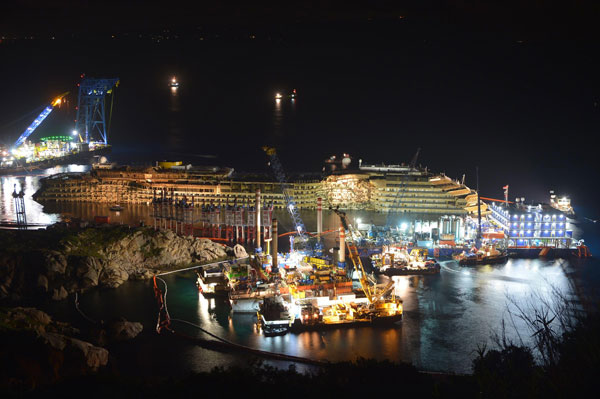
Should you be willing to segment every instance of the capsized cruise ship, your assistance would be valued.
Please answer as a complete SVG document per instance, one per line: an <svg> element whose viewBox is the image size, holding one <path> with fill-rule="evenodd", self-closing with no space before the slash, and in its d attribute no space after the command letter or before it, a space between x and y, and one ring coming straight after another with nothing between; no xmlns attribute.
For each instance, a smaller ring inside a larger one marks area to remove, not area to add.
<svg viewBox="0 0 600 399"><path fill-rule="evenodd" d="M344 156L340 161L339 166L325 173L313 173L290 175L290 190L299 209L317 209L317 198L322 198L324 208L333 207L345 210L361 210L395 214L394 223L401 220L408 225L407 232L421 234L425 240L438 239L443 235L446 240L460 240L470 228L465 221L466 217L477 214L477 193L463 183L442 174L432 172L426 168L403 165L370 165L360 162L354 169ZM95 169L85 174L64 176L56 175L42 180L40 189L35 195L36 201L59 201L123 203L151 205L154 197L164 191L174 196L191 198L197 207L207 204L226 206L250 204L254 203L256 190L260 190L263 201L276 209L283 209L286 205L281 184L270 175L236 173L232 168L216 167L197 167L176 162L158 162L152 167L133 167L125 166L108 169ZM481 200L481 213L485 216L490 212L486 204ZM337 164L332 161L329 166Z"/></svg>

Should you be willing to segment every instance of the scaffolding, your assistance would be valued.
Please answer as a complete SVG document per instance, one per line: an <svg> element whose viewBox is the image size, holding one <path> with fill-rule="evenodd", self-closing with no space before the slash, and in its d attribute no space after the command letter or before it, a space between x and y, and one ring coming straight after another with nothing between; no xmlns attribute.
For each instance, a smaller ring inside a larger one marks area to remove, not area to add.
<svg viewBox="0 0 600 399"><path fill-rule="evenodd" d="M193 236L194 232L193 228L194 224L193 212L195 204L194 197L189 198L185 195L180 198L177 196L173 189L169 190L168 188L156 189L153 189L153 197L152 202L153 212L152 216L153 220L153 226L155 230L171 230L178 234L188 236Z"/></svg>

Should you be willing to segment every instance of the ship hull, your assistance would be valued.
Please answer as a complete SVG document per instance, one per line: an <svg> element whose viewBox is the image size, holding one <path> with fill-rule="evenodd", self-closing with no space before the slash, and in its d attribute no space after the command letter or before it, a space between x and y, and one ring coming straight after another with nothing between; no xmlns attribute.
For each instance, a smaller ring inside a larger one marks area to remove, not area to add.
<svg viewBox="0 0 600 399"><path fill-rule="evenodd" d="M491 258L475 259L471 259L467 258L459 260L459 265L464 266L484 265L493 264L505 263L508 259L508 255L502 255L504 256L500 256Z"/></svg>
<svg viewBox="0 0 600 399"><path fill-rule="evenodd" d="M402 314L398 315L388 316L383 316L370 318L349 320L341 320L337 322L329 322L321 321L309 324L303 323L298 320L292 325L291 330L293 332L311 331L316 330L351 327L368 326L390 326L402 320Z"/></svg>
<svg viewBox="0 0 600 399"><path fill-rule="evenodd" d="M424 269L417 269L395 268L389 268L381 273L389 277L391 276L410 275L431 275L440 273L440 267L438 264L436 267L432 267Z"/></svg>

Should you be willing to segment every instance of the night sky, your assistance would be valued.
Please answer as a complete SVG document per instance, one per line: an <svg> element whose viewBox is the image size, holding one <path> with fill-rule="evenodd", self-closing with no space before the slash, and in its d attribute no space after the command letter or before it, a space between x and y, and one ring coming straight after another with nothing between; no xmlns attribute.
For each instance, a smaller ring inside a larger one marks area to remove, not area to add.
<svg viewBox="0 0 600 399"><path fill-rule="evenodd" d="M121 101L115 112L113 144L125 151L159 150L162 146L183 147L174 137L179 134L199 148L202 134L207 148L193 149L202 154L216 153L220 164L232 164L238 169L268 170L259 146L268 142L279 146L284 165L292 171L319 171L326 156L346 151L367 162L408 162L418 147L422 148L420 163L457 179L466 174L467 184L474 186L474 166L479 165L482 194L500 198L503 185L510 184L512 194L540 201L546 200L549 188L571 195L575 206L591 217L598 218L596 177L598 149L592 144L600 126L600 74L597 22L600 16L600 5L592 1L574 1L551 5L543 1L496 2L492 5L471 1L380 1L361 6L338 1L299 2L294 7L284 2L271 2L259 7L240 2L207 2L192 10L180 2L118 2L18 1L4 6L0 18L0 57L2 61L0 68L0 136L6 143L15 140L12 123L73 83L81 72L99 76L118 76L122 78ZM151 120L161 106L140 84L129 83L140 77L158 80L173 71L202 89L197 97L182 96L180 126L169 120ZM293 117L283 115L280 128L273 128L271 90L296 87L303 96ZM153 137L152 129L159 126L173 134L160 144L140 144L139 137L128 133L136 128ZM244 102L222 92L237 93L247 104L256 93L262 99L232 115L231 108ZM229 156L213 148L226 144Z"/></svg>

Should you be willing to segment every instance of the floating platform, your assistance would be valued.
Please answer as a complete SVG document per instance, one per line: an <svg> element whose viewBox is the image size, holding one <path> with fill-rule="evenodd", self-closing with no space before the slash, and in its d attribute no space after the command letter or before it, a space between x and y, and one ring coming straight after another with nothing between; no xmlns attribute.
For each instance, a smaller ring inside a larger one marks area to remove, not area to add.
<svg viewBox="0 0 600 399"><path fill-rule="evenodd" d="M111 151L111 146L107 145L90 151L83 151L76 153L50 159L28 163L23 165L0 168L0 176L7 175L21 175L61 165L78 164L91 164L94 156L103 155L108 155Z"/></svg>

